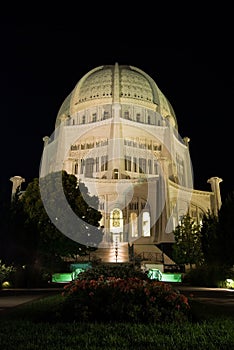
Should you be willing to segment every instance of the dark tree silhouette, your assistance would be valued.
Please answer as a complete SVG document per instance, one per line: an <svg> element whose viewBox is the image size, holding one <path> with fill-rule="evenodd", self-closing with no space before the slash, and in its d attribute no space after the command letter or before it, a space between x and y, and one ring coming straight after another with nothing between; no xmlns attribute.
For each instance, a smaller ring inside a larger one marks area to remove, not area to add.
<svg viewBox="0 0 234 350"><path fill-rule="evenodd" d="M173 245L173 257L174 261L178 264L189 264L191 269L193 264L198 265L202 264L203 260L203 255L201 247L201 242L200 225L196 224L192 219L188 213L182 218L182 219L180 224L175 228L174 232L175 242Z"/></svg>
<svg viewBox="0 0 234 350"><path fill-rule="evenodd" d="M1 202L0 229L0 259L8 264L32 266L39 266L44 268L51 272L59 271L65 258L73 258L78 255L84 255L88 254L90 250L95 250L102 238L102 231L99 226L99 221L101 218L101 214L98 210L98 198L89 196L87 188L82 184L78 184L77 179L74 175L69 175L64 171L61 173L56 173L49 175L41 181L37 178L30 182L22 194L18 189L12 200L4 207ZM68 235L66 235L53 223L55 218L51 218L45 209L44 203L41 196L43 190L47 191L48 204L57 209L53 212L59 220L69 224L67 228ZM67 210L61 205L58 182L62 175L62 181L63 191L68 204L69 209L73 212L75 218L77 215L81 220L82 225L78 227L73 227L73 223L66 219ZM74 231L78 238L73 235ZM83 239L79 241L79 237Z"/></svg>

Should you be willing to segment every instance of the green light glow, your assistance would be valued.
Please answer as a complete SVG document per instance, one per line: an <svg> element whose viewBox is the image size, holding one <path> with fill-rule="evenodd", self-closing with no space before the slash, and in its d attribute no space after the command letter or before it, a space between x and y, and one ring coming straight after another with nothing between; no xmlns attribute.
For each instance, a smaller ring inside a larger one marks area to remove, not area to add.
<svg viewBox="0 0 234 350"><path fill-rule="evenodd" d="M160 281L167 282L182 282L182 277L181 273L164 273L162 272L158 269L150 269L148 272L148 277L151 279L156 279Z"/></svg>
<svg viewBox="0 0 234 350"><path fill-rule="evenodd" d="M73 264L71 265L75 265L71 267L72 272L60 273L56 273L52 275L52 282L57 283L67 283L75 279L76 279L79 274L80 273L84 271L91 266L89 265L85 268L84 264ZM182 282L182 274L180 273L164 273L162 272L158 269L149 269L148 273L148 277L151 279L156 279L160 281L167 282ZM232 280L228 280L229 282L230 287L228 288L233 288L234 286L234 281ZM230 286L233 285L233 287Z"/></svg>
<svg viewBox="0 0 234 350"><path fill-rule="evenodd" d="M54 273L56 274L52 274L52 282L57 283L66 283L72 281L72 273Z"/></svg>
<svg viewBox="0 0 234 350"><path fill-rule="evenodd" d="M75 271L77 269L81 269L86 270L87 268L91 268L92 266L91 262L85 262L83 263L76 263L70 264L70 267L71 271Z"/></svg>
<svg viewBox="0 0 234 350"><path fill-rule="evenodd" d="M167 282L182 282L182 278L180 273L162 273L163 277L162 275L162 281Z"/></svg>
<svg viewBox="0 0 234 350"><path fill-rule="evenodd" d="M78 277L79 273L83 272L86 270L82 268L77 268L73 270L72 273L72 280L76 279Z"/></svg>
<svg viewBox="0 0 234 350"><path fill-rule="evenodd" d="M2 288L10 288L11 287L11 283L8 281L4 281L2 284Z"/></svg>
<svg viewBox="0 0 234 350"><path fill-rule="evenodd" d="M227 288L234 289L234 281L231 279L226 279L226 284Z"/></svg>
<svg viewBox="0 0 234 350"><path fill-rule="evenodd" d="M57 283L66 283L76 279L79 274L79 273L83 272L87 269L92 267L91 263L89 262L85 262L87 263L78 263L70 264L70 268L71 272L59 273L52 274L52 282Z"/></svg>

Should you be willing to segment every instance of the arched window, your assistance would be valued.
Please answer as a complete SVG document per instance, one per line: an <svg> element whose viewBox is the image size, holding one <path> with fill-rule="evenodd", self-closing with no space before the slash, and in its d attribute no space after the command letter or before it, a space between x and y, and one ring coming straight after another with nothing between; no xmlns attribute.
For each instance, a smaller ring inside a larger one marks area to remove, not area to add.
<svg viewBox="0 0 234 350"><path fill-rule="evenodd" d="M131 237L137 237L138 235L138 225L137 214L135 212L131 212L133 213L130 213L130 227Z"/></svg>
<svg viewBox="0 0 234 350"><path fill-rule="evenodd" d="M85 177L93 178L91 177L93 177L94 165L94 158L87 158L86 161L85 166L86 164L85 171Z"/></svg>
<svg viewBox="0 0 234 350"><path fill-rule="evenodd" d="M115 233L123 232L123 214L121 210L117 208L116 208L112 210L110 214L110 230Z"/></svg>
<svg viewBox="0 0 234 350"><path fill-rule="evenodd" d="M145 237L150 236L150 216L149 212L145 211L144 213L143 211L142 220L142 235Z"/></svg>
<svg viewBox="0 0 234 350"><path fill-rule="evenodd" d="M74 174L78 174L78 164L79 163L75 162L74 169Z"/></svg>

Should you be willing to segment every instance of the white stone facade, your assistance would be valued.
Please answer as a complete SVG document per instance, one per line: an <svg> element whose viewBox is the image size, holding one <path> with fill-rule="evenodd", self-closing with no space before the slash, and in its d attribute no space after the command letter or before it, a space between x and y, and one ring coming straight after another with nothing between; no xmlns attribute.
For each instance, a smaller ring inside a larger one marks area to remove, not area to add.
<svg viewBox="0 0 234 350"><path fill-rule="evenodd" d="M110 247L114 244L137 244L138 240L142 241L142 236L152 247L174 241L173 230L178 224L182 216L189 210L191 216L198 221L208 209L216 212L221 203L218 182L215 178L208 179L212 186L211 192L200 191L193 189L193 173L188 144L189 138L180 138L176 117L173 109L169 102L159 89L155 82L144 72L136 67L116 65L97 67L86 74L77 84L71 93L65 100L58 113L55 125L55 130L52 136L44 138L44 149L41 166L41 178L51 172L65 170L69 173L74 175L88 187L90 194L98 196L99 200L99 209L102 213L102 219L100 223L104 228L102 247Z"/></svg>

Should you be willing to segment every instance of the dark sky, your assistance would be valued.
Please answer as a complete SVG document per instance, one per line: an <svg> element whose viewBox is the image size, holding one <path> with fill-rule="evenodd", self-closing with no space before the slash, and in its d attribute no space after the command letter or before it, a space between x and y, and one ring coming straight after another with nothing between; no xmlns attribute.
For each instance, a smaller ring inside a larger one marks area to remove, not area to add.
<svg viewBox="0 0 234 350"><path fill-rule="evenodd" d="M220 186L223 198L234 189L232 172L233 146L233 136L234 74L231 36L220 37L210 30L199 32L199 38L195 35L186 37L186 27L183 31L183 40L178 40L171 29L171 36L161 36L159 28L154 32L139 30L139 25L134 28L126 26L125 30L112 32L110 25L99 27L94 25L89 33L82 31L83 25L61 20L55 24L49 21L16 20L16 16L5 15L5 20L1 21L1 164L1 172L0 193L4 193L11 188L10 177L16 175L24 177L27 183L38 176L43 146L42 138L52 133L59 108L66 97L73 89L80 78L90 70L100 65L117 63L132 65L141 69L151 76L172 105L177 117L180 137L190 137L190 152L194 175L194 189L211 191L207 179L213 176L221 177L223 181Z"/></svg>

